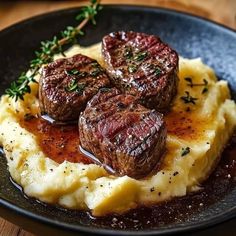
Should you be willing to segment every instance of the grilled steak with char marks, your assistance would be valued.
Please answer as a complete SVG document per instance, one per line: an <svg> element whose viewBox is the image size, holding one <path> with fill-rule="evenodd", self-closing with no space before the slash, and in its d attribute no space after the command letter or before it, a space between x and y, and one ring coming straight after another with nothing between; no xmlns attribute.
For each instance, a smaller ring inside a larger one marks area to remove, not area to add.
<svg viewBox="0 0 236 236"><path fill-rule="evenodd" d="M113 169L117 175L127 175L136 178L141 178L148 175L157 165L165 150L165 146L167 133L163 119L163 115L154 110L150 110L139 104L133 95L121 94L117 89L114 88L110 89L101 89L98 94L93 97L88 103L87 107L81 114L79 120L80 143L83 148L91 153L104 164Z"/></svg>
<svg viewBox="0 0 236 236"><path fill-rule="evenodd" d="M97 62L97 61L81 54L78 54L70 58L59 59L45 66L42 71L42 75L39 82L39 97L41 113L47 113L52 118L57 121L68 121L78 119L80 112L85 108L88 101L90 99L97 93L100 88L109 86L110 82L106 73Z"/></svg>
<svg viewBox="0 0 236 236"><path fill-rule="evenodd" d="M162 111L167 110L173 98L177 92L178 78L177 74L178 70L178 54L166 44L162 42L159 38L153 35L148 35L143 33L129 32L122 32L111 33L103 38L102 45L102 51L109 74L110 73L113 84L123 92L137 96L142 104L149 108L156 109Z"/></svg>

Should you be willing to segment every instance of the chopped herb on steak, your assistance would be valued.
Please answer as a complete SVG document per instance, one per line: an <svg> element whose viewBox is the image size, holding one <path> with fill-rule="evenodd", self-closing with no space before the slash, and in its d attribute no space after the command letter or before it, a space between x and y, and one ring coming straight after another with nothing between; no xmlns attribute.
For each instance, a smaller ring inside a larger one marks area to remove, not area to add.
<svg viewBox="0 0 236 236"><path fill-rule="evenodd" d="M80 54L78 54L70 58L59 59L47 65L43 68L42 75L39 82L39 97L41 113L47 114L56 121L68 121L78 119L80 113L85 107L88 101L97 93L100 88L109 86L110 82L108 76L98 63L95 60Z"/></svg>
<svg viewBox="0 0 236 236"><path fill-rule="evenodd" d="M118 32L111 33L103 38L102 45L102 51L109 74L114 85L122 91L136 96L144 106L162 111L167 109L177 92L178 78L177 74L178 70L178 54L166 44L162 42L159 38L153 35L149 35L142 33L120 31ZM127 86L129 86L130 90L126 90Z"/></svg>

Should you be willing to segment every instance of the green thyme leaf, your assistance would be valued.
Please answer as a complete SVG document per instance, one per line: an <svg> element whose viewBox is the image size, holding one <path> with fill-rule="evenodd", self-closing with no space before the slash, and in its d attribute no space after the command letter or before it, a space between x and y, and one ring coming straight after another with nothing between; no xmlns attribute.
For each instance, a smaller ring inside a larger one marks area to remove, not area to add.
<svg viewBox="0 0 236 236"><path fill-rule="evenodd" d="M136 65L129 65L128 67L128 71L131 73L135 73L137 70L138 69Z"/></svg>
<svg viewBox="0 0 236 236"><path fill-rule="evenodd" d="M192 78L188 77L184 78L185 80L185 81L189 82L190 87L193 83L192 82Z"/></svg>
<svg viewBox="0 0 236 236"><path fill-rule="evenodd" d="M53 57L56 53L60 53L65 56L63 50L62 46L70 44L76 42L76 35L84 35L82 29L90 20L94 25L96 22L95 17L102 8L99 0L91 0L89 6L83 7L80 13L75 18L80 21L79 25L75 27L71 26L67 26L61 33L60 38L55 36L50 40L42 41L41 43L40 50L35 51L35 58L30 61L29 66L31 70L31 75L29 76L24 72L20 75L16 81L12 82L9 88L5 92L8 96L15 99L16 102L19 99L23 100L26 93L30 93L31 91L29 84L31 82L36 82L34 78L39 73L39 69L45 64L47 64L53 61ZM82 90L82 85L78 86L78 91ZM80 73L80 76L85 75Z"/></svg>
<svg viewBox="0 0 236 236"><path fill-rule="evenodd" d="M84 71L80 71L76 69L71 69L73 70L66 70L66 73L71 76L75 76L77 78L82 78L86 76L87 74L88 73Z"/></svg>
<svg viewBox="0 0 236 236"><path fill-rule="evenodd" d="M76 16L76 20L80 22L84 20L82 19L90 18L91 21L93 25L96 25L96 22L95 17L98 13L101 9L102 11L102 6L98 3L99 2L95 0L91 0L90 3L90 5L88 6L83 7L80 13Z"/></svg>
<svg viewBox="0 0 236 236"><path fill-rule="evenodd" d="M197 98L192 97L188 91L185 91L186 96L182 96L181 99L185 102L183 103L189 104L187 103L191 103L195 105L197 103L195 101L199 99Z"/></svg>
<svg viewBox="0 0 236 236"><path fill-rule="evenodd" d="M157 76L161 74L161 69L158 67L156 67L154 71L154 74Z"/></svg>
<svg viewBox="0 0 236 236"><path fill-rule="evenodd" d="M92 75L90 76L96 77L102 72L98 69L96 69L94 70L90 73Z"/></svg>
<svg viewBox="0 0 236 236"><path fill-rule="evenodd" d="M65 89L67 92L76 92L81 95L86 86L86 85L85 83L81 84L78 84L77 80L75 79L73 79Z"/></svg>
<svg viewBox="0 0 236 236"><path fill-rule="evenodd" d="M65 71L68 73L66 74L73 75L77 75L81 73L80 71L76 69L71 69L73 70L69 70Z"/></svg>
<svg viewBox="0 0 236 236"><path fill-rule="evenodd" d="M208 92L208 88L206 87L204 87L202 91L202 95L203 94Z"/></svg>
<svg viewBox="0 0 236 236"><path fill-rule="evenodd" d="M135 55L133 59L138 62L143 60L148 56L148 52L144 51L145 52L140 52L136 55Z"/></svg>
<svg viewBox="0 0 236 236"><path fill-rule="evenodd" d="M133 55L131 47L126 47L124 51L124 55L123 56L127 59L131 59Z"/></svg>
<svg viewBox="0 0 236 236"><path fill-rule="evenodd" d="M74 78L66 88L66 91L71 92L75 91L76 90L78 86L78 83Z"/></svg>
<svg viewBox="0 0 236 236"><path fill-rule="evenodd" d="M198 86L204 86L203 91L202 89L202 94L206 93L208 90L208 81L205 79L203 79L203 83L193 83L192 78L188 77L184 78L185 80L186 82L187 80L187 86L193 87Z"/></svg>

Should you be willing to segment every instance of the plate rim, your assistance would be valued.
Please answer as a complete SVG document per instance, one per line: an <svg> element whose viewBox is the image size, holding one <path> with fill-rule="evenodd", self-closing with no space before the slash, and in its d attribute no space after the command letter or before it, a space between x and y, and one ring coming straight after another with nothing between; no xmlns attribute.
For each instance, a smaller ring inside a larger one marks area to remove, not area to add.
<svg viewBox="0 0 236 236"><path fill-rule="evenodd" d="M235 29L225 25L221 23L205 17L196 15L192 13L170 8L157 6L138 5L126 4L102 4L103 7L107 8L126 8L141 9L147 11L154 10L152 11L159 10L165 12L167 12L184 15L197 20L201 20L202 22L207 23L206 22L215 26L217 26L232 33L236 33L236 27ZM0 30L0 34L2 34L6 33L16 27L26 23L29 21L32 21L37 20L46 16L53 14L60 14L64 12L78 10L82 8L84 6L78 6L76 7L70 7L57 10L53 10L45 13L40 13L35 15L16 22L5 27Z"/></svg>
<svg viewBox="0 0 236 236"><path fill-rule="evenodd" d="M94 226L90 227L72 223L68 223L62 222L55 220L53 220L45 216L41 216L37 214L24 209L13 204L7 200L0 197L0 206L2 205L3 207L13 211L23 216L32 220L36 220L41 223L46 224L49 226L56 227L65 230L69 230L73 232L80 232L101 235L112 235L117 234L123 236L128 236L126 235L132 236L141 235L148 236L161 235L165 235L173 233L193 232L212 227L225 222L229 220L234 219L236 215L236 206L231 208L230 209L219 214L213 216L204 221L191 224L184 226L180 225L174 228L169 228L158 230L159 229L149 230L141 230L137 231L127 230L120 230L100 228Z"/></svg>
<svg viewBox="0 0 236 236"><path fill-rule="evenodd" d="M51 219L47 217L36 214L14 204L4 198L0 197L0 206L4 207L17 213L27 218L29 218L48 225L52 227L57 227L64 230L66 229L75 232L89 233L93 234L106 235L112 235L116 234L123 235L128 235L132 236L137 235L160 235L174 233L192 232L195 231L208 228L235 218L236 218L236 206L229 208L228 210L221 213L213 216L204 221L198 222L193 223L186 226L180 225L174 228L146 230L133 231L131 230L119 230L100 228L92 226L92 227L85 226L78 224L61 222L56 220ZM137 10L159 12L172 14L177 15L181 15L185 17L189 17L196 21L200 21L205 24L205 23L209 24L213 27L218 27L225 32L232 34L236 39L236 29L231 28L222 24L206 18L201 16L198 16L194 14L185 12L178 10L162 7L149 6L143 5L121 4L102 4L106 8L114 8L129 10ZM11 31L18 27L28 23L33 23L33 22L44 18L51 15L59 15L69 11L73 12L77 10L81 9L82 5L77 7L73 7L65 8L59 10L55 10L41 14L36 15L25 19L8 26L0 30L0 36L6 34Z"/></svg>

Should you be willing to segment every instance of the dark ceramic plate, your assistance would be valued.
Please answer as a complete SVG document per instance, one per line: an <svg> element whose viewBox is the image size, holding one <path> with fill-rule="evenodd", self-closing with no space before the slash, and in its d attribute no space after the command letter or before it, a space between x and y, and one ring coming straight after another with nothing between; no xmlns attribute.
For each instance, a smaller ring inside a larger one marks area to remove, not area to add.
<svg viewBox="0 0 236 236"><path fill-rule="evenodd" d="M174 11L156 8L125 6L105 6L98 18L96 27L90 26L86 28L86 36L79 39L82 45L89 45L97 42L101 40L102 36L112 31L123 30L128 30L139 31L158 35L176 49L180 55L189 58L201 57L205 63L213 67L216 72L218 77L228 81L230 85L233 98L236 99L236 33L233 31L224 27L197 17ZM64 210L58 209L40 204L33 200L27 200L19 190L11 183L4 158L0 158L0 215L5 218L26 229L40 235L69 234L94 234L143 235L157 235L169 233L183 232L187 232L212 226L231 219L230 227L227 224L227 230L232 229L235 223L233 219L236 215L236 209L235 205L236 197L236 188L234 188L221 199L203 211L192 215L186 221L169 223L164 225L143 230L115 230L108 224L102 227L96 224L91 224L92 220L87 213L77 213ZM11 81L15 79L20 72L26 70L28 65L29 60L33 58L33 52L39 47L40 41L49 39L67 26L76 24L74 18L79 9L69 9L38 16L33 18L12 26L0 32L0 56L1 60L0 67L0 93L2 94ZM225 233L226 228L225 223L221 227Z"/></svg>

